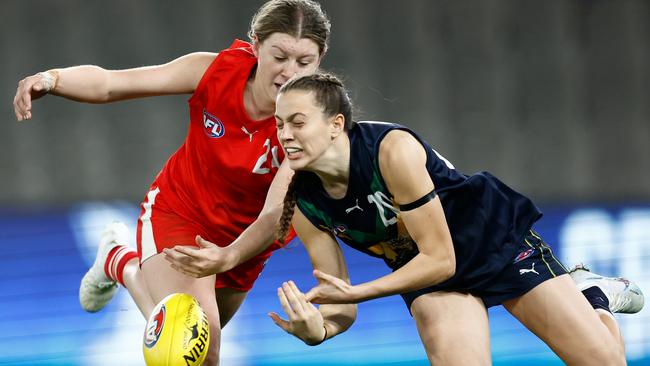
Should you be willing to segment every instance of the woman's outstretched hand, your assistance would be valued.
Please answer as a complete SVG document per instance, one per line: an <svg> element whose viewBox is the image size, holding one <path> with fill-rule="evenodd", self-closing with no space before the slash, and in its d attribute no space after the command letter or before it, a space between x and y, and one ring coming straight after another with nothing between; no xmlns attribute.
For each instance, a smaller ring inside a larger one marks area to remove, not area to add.
<svg viewBox="0 0 650 366"><path fill-rule="evenodd" d="M306 299L305 294L300 291L293 281L284 282L281 288L277 288L277 294L284 311L288 315L288 320L281 318L277 313L273 312L268 313L269 317L273 320L276 325L289 333L302 340L309 345L313 345L321 343L324 339L326 335L324 325L324 320L319 310L311 303Z"/></svg>
<svg viewBox="0 0 650 366"><path fill-rule="evenodd" d="M312 275L317 279L319 284L311 289L306 295L307 301L318 304L350 304L358 302L355 292L355 288L347 282L328 274L318 270L314 270Z"/></svg>
<svg viewBox="0 0 650 366"><path fill-rule="evenodd" d="M196 235L195 242L199 248L178 245L173 248L164 249L164 255L166 260L170 262L172 268L189 276L198 278L220 273L230 270L237 265L236 260L231 250L227 247L221 247Z"/></svg>

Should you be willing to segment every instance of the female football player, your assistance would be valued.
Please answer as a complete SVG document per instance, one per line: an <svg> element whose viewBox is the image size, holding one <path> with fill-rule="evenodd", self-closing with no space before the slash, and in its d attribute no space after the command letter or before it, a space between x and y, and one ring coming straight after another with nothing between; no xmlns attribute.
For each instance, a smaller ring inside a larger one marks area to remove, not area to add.
<svg viewBox="0 0 650 366"><path fill-rule="evenodd" d="M317 344L348 329L356 317L355 303L400 293L414 319L431 365L487 365L491 363L487 308L501 304L522 323L540 338L565 362L572 365L624 365L625 359L622 337L612 312L637 312L643 306L643 297L638 288L626 280L600 277L579 266L570 275L532 227L542 214L531 201L486 172L468 176L458 171L414 132L405 127L390 123L354 123L351 118L351 103L341 82L326 73L292 79L281 88L275 105L278 135L291 169L296 171L286 197L279 237L284 237L291 218L295 230L309 253L318 284L304 295L291 280L278 289L278 297L289 320L284 320L274 313L269 314L278 326L309 344ZM369 255L383 259L394 272L373 281L352 285L336 238Z"/></svg>
<svg viewBox="0 0 650 366"><path fill-rule="evenodd" d="M120 235L123 225L111 223L103 234L95 263L82 280L79 294L82 308L92 312L102 309L113 295L119 283L126 287L146 318L156 303L171 293L186 292L198 299L210 320L211 340L206 364L217 365L219 357L220 327L225 325L239 307L276 246L270 246L282 205L282 198L265 200L267 191L285 191L291 172L282 162L284 156L277 140L274 117L275 99L280 86L293 76L314 73L326 52L330 31L330 22L318 3L308 0L271 0L263 5L253 17L249 34L251 43L237 40L228 48L218 53L197 52L186 55L163 65L113 71L96 66L80 66L48 70L20 80L14 100L15 117L20 121L32 118L32 102L48 93L72 100L90 103L106 103L141 97L174 94L191 94L189 101L190 126L186 141L169 159L152 184L142 203L137 228L137 252L121 244ZM222 273L201 278L192 277L173 269L164 258L163 250L177 246L198 246L202 239L237 248L237 257L206 244L220 259L211 263L214 271ZM259 216L258 229L244 231Z"/></svg>

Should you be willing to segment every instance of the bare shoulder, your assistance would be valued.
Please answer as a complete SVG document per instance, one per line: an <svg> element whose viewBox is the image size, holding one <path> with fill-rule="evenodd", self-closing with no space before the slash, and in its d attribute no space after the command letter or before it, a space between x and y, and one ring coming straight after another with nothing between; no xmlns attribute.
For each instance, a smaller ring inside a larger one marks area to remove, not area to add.
<svg viewBox="0 0 650 366"><path fill-rule="evenodd" d="M396 130L389 131L379 145L379 159L380 167L384 168L388 168L392 166L399 166L411 162L420 163L427 160L424 148L420 142L410 133L405 130Z"/></svg>
<svg viewBox="0 0 650 366"><path fill-rule="evenodd" d="M393 195L397 203L400 204L411 202L419 198L433 189L433 185L426 167L427 155L424 146L409 132L402 130L393 130L386 135L379 148L379 154L378 158L380 170L388 189Z"/></svg>

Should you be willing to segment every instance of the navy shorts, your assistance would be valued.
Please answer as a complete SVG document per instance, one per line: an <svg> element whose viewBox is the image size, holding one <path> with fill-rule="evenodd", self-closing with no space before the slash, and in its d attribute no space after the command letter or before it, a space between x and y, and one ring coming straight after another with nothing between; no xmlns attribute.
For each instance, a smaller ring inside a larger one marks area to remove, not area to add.
<svg viewBox="0 0 650 366"><path fill-rule="evenodd" d="M550 248L536 232L529 230L523 241L519 246L510 262L484 286L467 291L459 290L459 292L469 293L482 299L486 307L491 307L521 296L546 280L548 280L569 272L553 254ZM418 296L435 291L426 288L401 295L409 310L412 303Z"/></svg>

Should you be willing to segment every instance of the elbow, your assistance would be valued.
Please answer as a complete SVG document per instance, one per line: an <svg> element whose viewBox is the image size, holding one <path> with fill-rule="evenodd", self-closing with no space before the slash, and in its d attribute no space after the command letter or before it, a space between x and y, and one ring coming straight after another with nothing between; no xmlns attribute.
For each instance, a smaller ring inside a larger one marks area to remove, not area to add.
<svg viewBox="0 0 650 366"><path fill-rule="evenodd" d="M445 280L449 279L455 275L456 271L456 262L454 258L450 260L446 261L444 268L444 274Z"/></svg>
<svg viewBox="0 0 650 366"><path fill-rule="evenodd" d="M343 313L341 324L342 326L341 332L345 331L351 327L356 320L357 316L357 304L346 304Z"/></svg>
<svg viewBox="0 0 650 366"><path fill-rule="evenodd" d="M456 271L456 262L454 253L452 251L451 255L439 261L438 260L441 280L440 282L445 281L449 279L455 275Z"/></svg>
<svg viewBox="0 0 650 366"><path fill-rule="evenodd" d="M123 95L122 95L112 88L112 77L111 72L98 67L97 71L99 75L97 84L94 91L93 96L91 103L96 104L103 104L125 99Z"/></svg>

